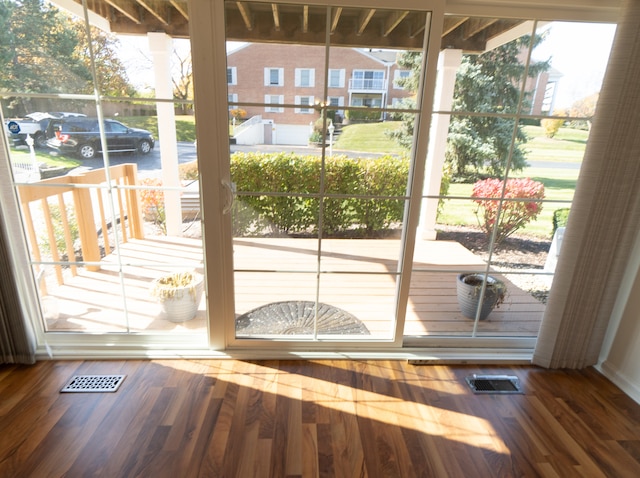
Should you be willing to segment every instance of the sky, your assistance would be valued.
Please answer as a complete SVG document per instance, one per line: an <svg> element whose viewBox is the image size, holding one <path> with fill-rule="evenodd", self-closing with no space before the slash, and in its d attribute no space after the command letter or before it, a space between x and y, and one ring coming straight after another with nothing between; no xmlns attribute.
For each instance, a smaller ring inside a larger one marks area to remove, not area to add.
<svg viewBox="0 0 640 478"><path fill-rule="evenodd" d="M567 107L576 101L599 91L605 71L609 53L615 31L615 25L607 24L590 24L567 22L552 22L548 28L549 32L547 39L535 49L533 56L535 60L544 60L551 58L551 66L563 75L557 87L555 108ZM147 84L148 79L154 77L148 73L152 67L148 50L146 37L119 36L122 46L122 56L130 76L130 80L139 88L151 88L152 85ZM179 40L175 42L177 51L182 55L189 50L189 40ZM229 48L237 48L238 44L230 42Z"/></svg>
<svg viewBox="0 0 640 478"><path fill-rule="evenodd" d="M533 58L537 60L545 60L551 57L551 66L563 75L558 85L555 107L567 107L576 101L599 91L606 68L610 50L615 32L615 25L607 24L590 24L566 22L552 22L548 38L534 50Z"/></svg>

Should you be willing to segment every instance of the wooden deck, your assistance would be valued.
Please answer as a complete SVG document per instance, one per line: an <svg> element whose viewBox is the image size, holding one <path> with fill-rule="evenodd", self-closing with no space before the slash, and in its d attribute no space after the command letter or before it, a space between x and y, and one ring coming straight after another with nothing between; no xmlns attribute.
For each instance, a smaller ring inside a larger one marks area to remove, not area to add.
<svg viewBox="0 0 640 478"><path fill-rule="evenodd" d="M121 249L124 264L122 282L113 255L105 257L100 271L78 270L76 277L66 277L64 285L58 286L47 280L47 294L42 300L47 329L53 331L112 332L154 332L189 333L206 330L205 320L206 312L204 296L195 319L177 324L158 317L158 307L148 292L151 281L165 271L175 270L176 264L183 268L193 268L202 271L202 252L200 239L156 237L129 241ZM363 322L374 338L388 338L393 326L397 273L400 242L396 240L333 240L323 240L322 249L319 300L348 312ZM239 315L268 303L283 301L316 300L317 241L309 239L273 238L264 239L240 238L234 241L236 311ZM461 316L456 299L456 276L459 271L483 270L483 261L458 243L446 241L424 241L417 244L404 336L470 336L473 332L474 322ZM476 336L516 336L531 337L537 335L544 308L543 304L508 281L508 293L505 303L477 326Z"/></svg>

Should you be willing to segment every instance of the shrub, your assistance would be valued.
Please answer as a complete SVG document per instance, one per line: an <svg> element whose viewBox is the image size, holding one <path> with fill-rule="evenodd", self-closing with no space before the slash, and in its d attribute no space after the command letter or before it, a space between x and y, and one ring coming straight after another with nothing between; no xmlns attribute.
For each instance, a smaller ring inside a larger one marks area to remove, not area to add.
<svg viewBox="0 0 640 478"><path fill-rule="evenodd" d="M188 163L184 163L179 165L179 174L181 180L193 180L198 179L199 173L197 161L194 160Z"/></svg>
<svg viewBox="0 0 640 478"><path fill-rule="evenodd" d="M549 118L549 119L541 119L541 125L544 131L546 137L553 138L557 133L565 121L561 119L554 119Z"/></svg>
<svg viewBox="0 0 640 478"><path fill-rule="evenodd" d="M554 211L553 216L553 229L552 236L556 231L559 227L565 227L568 219L570 208L562 208Z"/></svg>
<svg viewBox="0 0 640 478"><path fill-rule="evenodd" d="M505 187L502 180L494 178L479 181L474 184L472 196L478 206L476 212L479 224L489 238L496 227L495 244L499 244L506 238L538 216L542 209L539 200L544 199L544 185L540 182L534 181L528 178L508 179ZM505 200L501 202L497 199L484 199L488 198L499 198L505 188Z"/></svg>
<svg viewBox="0 0 640 478"><path fill-rule="evenodd" d="M271 154L238 152L233 154L231 160L231 179L236 183L239 193L234 206L234 232L260 233L267 229L272 233L301 234L316 233L320 212L318 195L320 191L320 177L323 164L319 156L300 156L293 153L283 153ZM325 176L324 187L328 197L323 200L323 234L333 234L349 230L359 232L363 235L371 235L402 220L408 177L409 163L407 159L387 156L375 159L336 156L324 159ZM399 199L379 199L375 196L391 196Z"/></svg>
<svg viewBox="0 0 640 478"><path fill-rule="evenodd" d="M140 200L142 205L142 212L145 219L155 224L166 234L166 217L164 203L164 192L154 188L162 186L162 181L158 178L145 178L140 181L140 185L145 186L150 186L153 188L147 189L143 189L139 191Z"/></svg>
<svg viewBox="0 0 640 478"><path fill-rule="evenodd" d="M236 119L237 120L245 119L247 115L247 113L244 109L238 108L234 108L229 111L229 113L231 117Z"/></svg>
<svg viewBox="0 0 640 478"><path fill-rule="evenodd" d="M345 111L345 117L352 122L375 122L380 121L381 115L380 111L372 111L351 109Z"/></svg>

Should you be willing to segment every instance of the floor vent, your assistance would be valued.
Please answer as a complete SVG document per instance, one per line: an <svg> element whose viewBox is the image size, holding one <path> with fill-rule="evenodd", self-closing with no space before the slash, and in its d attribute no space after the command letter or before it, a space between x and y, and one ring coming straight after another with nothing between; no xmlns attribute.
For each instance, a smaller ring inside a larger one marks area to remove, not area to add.
<svg viewBox="0 0 640 478"><path fill-rule="evenodd" d="M123 381L126 375L78 375L72 377L68 383L61 389L61 392L116 392Z"/></svg>
<svg viewBox="0 0 640 478"><path fill-rule="evenodd" d="M480 375L475 374L465 378L474 393L481 394L523 394L518 377L507 375Z"/></svg>

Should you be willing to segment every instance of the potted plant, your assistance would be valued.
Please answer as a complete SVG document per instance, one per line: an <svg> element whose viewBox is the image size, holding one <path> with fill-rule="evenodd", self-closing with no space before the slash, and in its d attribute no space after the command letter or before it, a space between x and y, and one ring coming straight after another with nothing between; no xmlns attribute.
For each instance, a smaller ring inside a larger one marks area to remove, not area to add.
<svg viewBox="0 0 640 478"><path fill-rule="evenodd" d="M479 273L465 273L457 275L457 299L463 316L471 319L475 319L482 291L483 283L486 276L486 285L481 309L479 319L482 320L486 319L493 309L497 307L504 302L507 290L506 286L504 282L492 276Z"/></svg>
<svg viewBox="0 0 640 478"><path fill-rule="evenodd" d="M173 322L184 322L194 318L198 308L203 290L203 277L195 272L187 271L177 272L164 275L154 280L151 289L151 295L155 297L161 308L161 316Z"/></svg>

